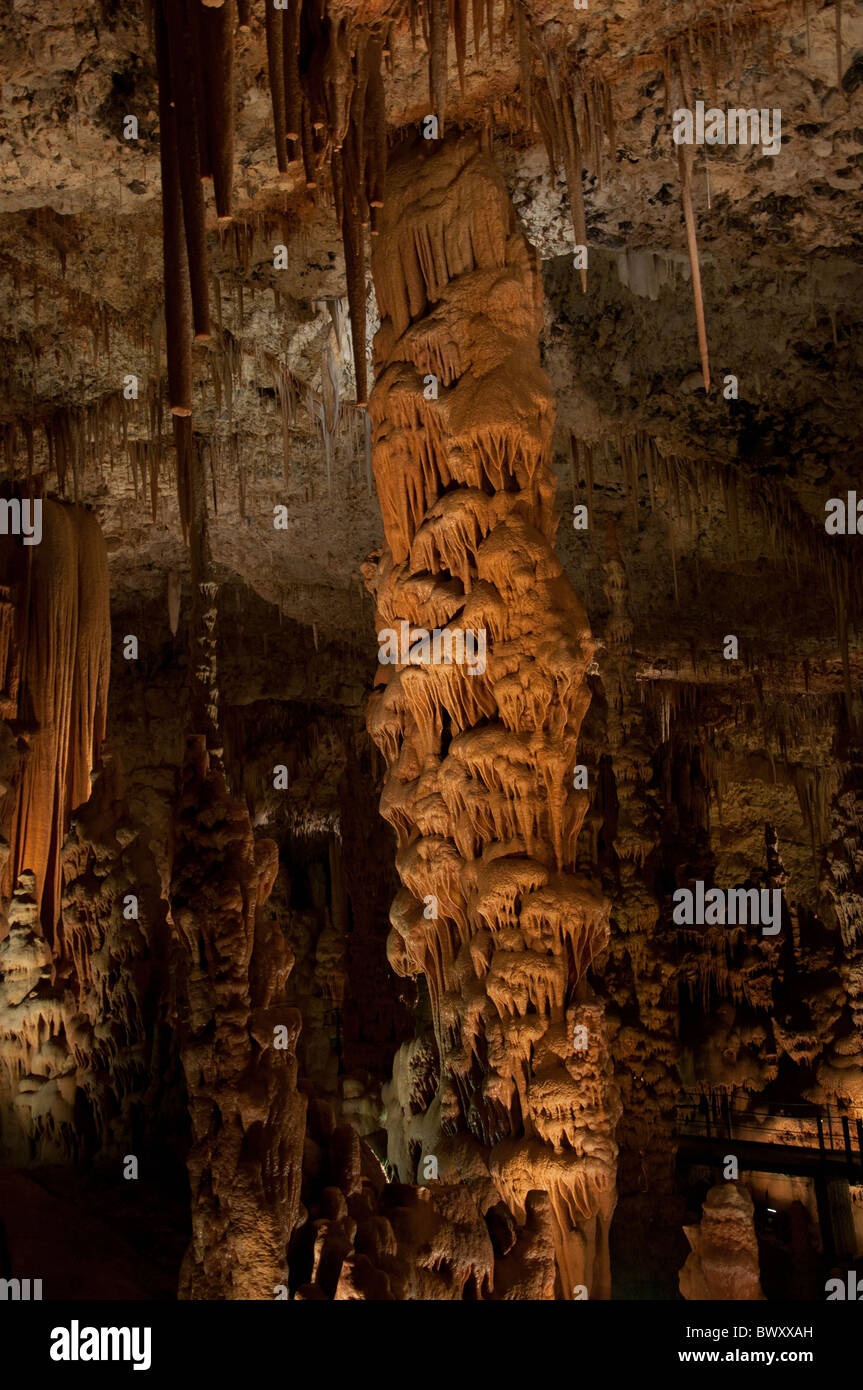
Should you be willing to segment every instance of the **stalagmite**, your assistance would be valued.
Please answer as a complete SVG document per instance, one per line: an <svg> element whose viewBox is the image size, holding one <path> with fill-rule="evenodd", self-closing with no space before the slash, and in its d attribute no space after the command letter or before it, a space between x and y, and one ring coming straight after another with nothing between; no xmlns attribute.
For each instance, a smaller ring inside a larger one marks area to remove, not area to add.
<svg viewBox="0 0 863 1390"><path fill-rule="evenodd" d="M192 1204L192 1239L180 1273L180 1298L272 1299L275 1287L287 1281L287 1245L299 1213L306 1099L297 1092L296 1043L300 1028L300 1015L281 1001L293 961L277 924L264 918L264 907L278 871L278 851L272 840L255 841L246 807L229 796L222 774L213 768L200 738L188 738L170 893L171 914L181 947L184 1008L179 1040L192 1112L192 1142L188 1157ZM289 1045L277 1047L274 1041L280 1028Z"/></svg>
<svg viewBox="0 0 863 1390"><path fill-rule="evenodd" d="M370 403L374 467L388 547L364 572L377 604L379 629L426 634L426 653L387 655L369 711L369 728L389 764L381 809L397 830L402 891L394 904L388 952L397 972L426 974L440 1060L440 1127L459 1163L487 1147L489 1177L518 1222L525 1222L527 1193L542 1189L551 1201L559 1297L585 1283L594 1298L609 1296L607 1238L614 1202L617 1104L600 1005L588 1006L590 1047L580 1052L573 1031L591 997L585 973L608 937L608 908L592 884L575 874L576 841L588 799L571 787L580 726L590 698L584 678L594 647L583 611L554 557L554 485L548 458L554 405L537 355L542 302L536 257L518 230L505 187L492 161L467 139L443 144L433 155L419 145L392 164L372 267L382 323L375 341L376 380ZM470 663L466 633L482 644L483 660ZM439 394L429 401L422 390L430 372L439 379ZM430 646L430 629L440 632L440 656Z"/></svg>
<svg viewBox="0 0 863 1390"><path fill-rule="evenodd" d="M681 1295L688 1300L763 1300L759 1271L758 1246L754 1226L754 1210L751 1194L741 1183L729 1180L711 1188L706 1195L700 1227L683 1229L692 1249L679 1277Z"/></svg>

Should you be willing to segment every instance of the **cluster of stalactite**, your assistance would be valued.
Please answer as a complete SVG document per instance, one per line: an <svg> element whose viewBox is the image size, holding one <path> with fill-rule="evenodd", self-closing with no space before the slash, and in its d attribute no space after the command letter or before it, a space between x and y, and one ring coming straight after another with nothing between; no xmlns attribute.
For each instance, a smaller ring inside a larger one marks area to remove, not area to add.
<svg viewBox="0 0 863 1390"><path fill-rule="evenodd" d="M838 1092L829 1059L851 1039L850 1054L859 1056L860 1040L848 1026L839 929L794 898L794 885L784 867L775 828L767 823L764 832L764 851L760 863L751 864L741 883L728 886L782 891L781 931L769 937L753 926L703 925L676 928L676 974L680 1004L680 1048L702 1092L710 1098L736 1096L738 1109L748 1094L754 1106L762 1092L794 1100L827 1098ZM697 879L709 886L715 882L716 858L712 844L710 813L717 773L709 748L701 744L697 731L701 718L697 701L685 717L678 712L675 728L661 745L661 797L667 808L661 859L679 887L692 888ZM799 1078L814 1072L819 1081L801 1094ZM764 780L777 778L764 759ZM666 902L662 917L668 923L671 908ZM759 776L757 762L747 775Z"/></svg>
<svg viewBox="0 0 863 1390"><path fill-rule="evenodd" d="M233 65L234 0L226 0L218 7L197 4L194 0L157 0L153 10L159 98L165 309L169 396L178 454L178 494L184 531L189 523L182 477L190 445L192 402L192 342L208 342L212 335L203 179L212 177L217 215L221 221L232 217L234 104Z"/></svg>
<svg viewBox="0 0 863 1390"><path fill-rule="evenodd" d="M863 1110L863 1083L860 1076L863 1065L863 923L860 866L863 861L863 798L856 774L849 774L848 784L841 789L832 806L830 842L825 856L820 885L827 909L824 914L826 931L809 918L801 919L801 927L808 929L810 943L817 947L811 956L807 949L806 958L811 959L816 1007L811 1016L811 1031L819 1033L825 1021L830 1026L823 1052L816 1065L817 1080L826 1095ZM824 966L838 969L841 992L824 989Z"/></svg>
<svg viewBox="0 0 863 1390"><path fill-rule="evenodd" d="M732 70L734 85L740 87L745 60L756 44L766 42L768 70L774 72L774 35L770 15L753 12L750 6L736 12L732 5L715 15L707 13L691 23L665 47L663 61L666 115L681 105L693 111L697 96L710 90L715 98L724 74ZM699 350L705 391L709 391L711 382L706 322L697 240L697 224L692 199L692 183L695 152L691 146L681 143L677 148L677 156ZM835 0L837 87L842 92L842 0ZM655 65L655 54L639 54L638 67L642 72ZM803 15L809 47L809 5L803 0Z"/></svg>
<svg viewBox="0 0 863 1390"><path fill-rule="evenodd" d="M463 1182L430 1181L419 1186L388 1180L373 1152L350 1125L338 1124L332 1107L305 1081L300 1086L309 1099L303 1161L302 1211L290 1245L290 1297L303 1301L410 1300L451 1301L484 1299L547 1300L554 1296L553 1211L547 1193L535 1191L527 1195L525 1217L520 1226L495 1192L479 1195Z"/></svg>
<svg viewBox="0 0 863 1390"><path fill-rule="evenodd" d="M170 994L163 968L161 932L164 915L158 876L143 837L132 825L128 807L110 761L96 780L90 800L77 810L62 852L62 912L51 944L39 919L35 875L22 870L8 908L8 935L0 944L0 1152L6 1162L81 1163L98 1152L105 1160L123 1156L133 1142L164 1143L153 1131L167 1121L181 1129L183 1098L173 1031L169 1025Z"/></svg>
<svg viewBox="0 0 863 1390"><path fill-rule="evenodd" d="M22 416L7 421L0 429L0 442L9 480L31 479L40 474L54 475L59 493L78 500L85 471L101 466L107 457L113 467L120 449L124 453L137 492L149 493L155 518L159 492L159 474L162 461L162 399L157 382L151 379L138 399L129 399L122 390L111 392L84 405L60 407L38 417Z"/></svg>
<svg viewBox="0 0 863 1390"><path fill-rule="evenodd" d="M266 34L278 169L287 173L291 162L302 160L308 189L317 188L324 160L329 159L333 193L343 238L354 350L358 404L365 404L367 388L366 349L365 230L376 236L387 151L385 93L380 61L391 52L396 25L385 18L374 28L354 23L349 10L332 0L289 0L285 11L266 10ZM485 32L490 50L513 41L519 53L523 123L531 129L536 114L554 167L565 165L577 244L585 244L586 232L582 185L582 164L602 179L602 142L607 133L613 158L614 122L609 83L596 72L585 77L564 71L558 51L548 48L521 2L496 7L494 0L474 0L471 28L476 58ZM446 129L449 32L452 28L460 86L464 90L468 34L468 0L431 0L423 6L411 0L408 9L413 44L421 25L428 56L430 113L436 117L440 137ZM534 45L542 57L542 78L534 78Z"/></svg>
<svg viewBox="0 0 863 1390"><path fill-rule="evenodd" d="M289 0L286 10L266 9L266 37L278 170L287 174L291 162L302 160L308 190L318 187L324 162L328 160L337 217L342 232L354 354L357 403L363 407L367 400L365 228L374 236L382 197L387 155L385 96L381 64L388 47L389 23L371 27L354 25L349 11L323 0Z"/></svg>
<svg viewBox="0 0 863 1390"><path fill-rule="evenodd" d="M637 693L628 579L614 521L607 528L604 589L609 606L605 629L601 677L604 702L594 700L592 708L597 720L594 757L599 769L597 806L602 822L594 841L605 846L600 867L613 885L609 950L597 970L605 998L615 1079L624 1106L616 1137L619 1149L614 1240L618 1248L642 1249L639 1272L647 1285L660 1273L667 1252L669 1227L678 1226L682 1215L675 1193L675 1105L679 1089L676 954L673 941L661 923L651 864L660 843L660 824L648 793L653 774L652 760L658 730Z"/></svg>
<svg viewBox="0 0 863 1390"><path fill-rule="evenodd" d="M104 734L110 669L110 630L107 552L96 517L84 509L30 496L27 501L42 508L41 542L30 547L14 536L0 538L0 751L2 852L0 886L0 1129L5 1155L19 1160L35 1153L48 1162L70 1157L77 1149L74 1102L79 1088L88 1094L95 1125L102 1124L109 1106L104 1070L118 1048L106 1029L98 1039L100 1000L77 969L88 942L76 933L74 908L65 920L73 868L62 859L72 813L88 800ZM98 872L89 884L91 900L97 896Z"/></svg>
<svg viewBox="0 0 863 1390"><path fill-rule="evenodd" d="M0 815L9 849L0 894L8 900L23 870L34 873L36 897L49 944L53 940L61 899L60 853L72 810L89 799L90 779L104 736L110 668L110 625L107 553L98 520L87 510L41 499L42 542L29 546L9 535L0 542L0 669L3 694L0 716L15 727L17 738L15 765L5 782Z"/></svg>
<svg viewBox="0 0 863 1390"><path fill-rule="evenodd" d="M396 830L401 890L392 908L388 955L398 973L426 976L439 1059L437 1155L449 1147L453 1170L483 1154L497 1192L523 1220L527 1193L540 1188L551 1196L561 1297L584 1283L594 1297L608 1295L607 1235L614 1203L616 1098L600 1005L593 999L585 974L608 936L608 906L592 883L574 874L576 843L589 798L573 788L579 728L590 697L584 677L594 649L585 614L554 556L554 479L548 458L554 405L538 356L541 292L536 258L518 229L505 187L492 161L469 140L443 143L433 155L421 144L391 165L372 266L382 322L375 343L376 381L370 404L374 467L388 547L365 571L376 600L379 629L482 633L488 644L483 671L453 661L407 661L400 653L381 665L368 726L389 767L380 809Z"/></svg>
<svg viewBox="0 0 863 1390"><path fill-rule="evenodd" d="M191 1184L192 1240L181 1271L180 1298L272 1299L288 1277L288 1243L299 1215L305 1103L297 1088L296 1048L300 1016L281 1002L293 962L278 924L263 911L278 869L278 850L271 840L255 840L247 808L228 794L223 774L211 764L202 737L188 737L182 791L177 813L177 846L172 868L168 902L181 954L179 1045L188 1088L192 1141L187 1160Z"/></svg>
<svg viewBox="0 0 863 1390"><path fill-rule="evenodd" d="M667 520L673 591L679 602L678 547L681 534L696 541L706 509L721 508L727 520L725 531L735 563L742 559L742 523L758 525L770 555L795 577L810 570L817 583L829 596L834 613L848 716L854 719L856 706L852 687L849 640L850 632L863 607L863 580L852 549L844 538L827 537L822 526L814 524L786 487L762 476L753 479L727 461L703 452L696 460L673 451L644 431L595 444L571 434L570 445L573 497L579 484L585 486L588 509L593 513L594 483L600 470L607 472L617 458L623 490L637 528L643 476L646 485L645 498L653 514L662 514Z"/></svg>

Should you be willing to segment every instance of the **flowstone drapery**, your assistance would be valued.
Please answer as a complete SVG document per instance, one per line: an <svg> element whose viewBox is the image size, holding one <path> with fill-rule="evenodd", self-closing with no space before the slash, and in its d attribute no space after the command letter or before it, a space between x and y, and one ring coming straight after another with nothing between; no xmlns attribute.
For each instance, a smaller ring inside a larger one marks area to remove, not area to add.
<svg viewBox="0 0 863 1390"><path fill-rule="evenodd" d="M609 1293L607 1235L615 1199L617 1094L613 1086L601 1005L594 998L585 973L608 939L608 907L593 884L575 873L577 837L588 806L588 792L574 789L579 729L590 699L586 675L595 650L585 614L554 556L554 477L549 460L554 402L538 356L543 296L536 257L519 229L507 191L493 161L470 138L430 146L420 141L390 165L372 266L382 323L375 341L376 383L370 399L374 469L388 544L366 567L367 584L376 597L381 661L368 726L389 767L380 810L396 831L401 889L392 907L388 955L397 972L426 977L440 1064L437 1091L421 1143L451 1177L484 1175L490 1203L501 1197L521 1221L531 1189L548 1192L554 1213L559 1296L570 1297L578 1284L596 1298Z"/></svg>
<svg viewBox="0 0 863 1390"><path fill-rule="evenodd" d="M90 775L97 763L105 728L110 666L110 621L107 552L99 524L93 512L47 499L38 502L43 518L42 541L31 548L5 536L0 551L0 716L18 743L14 750L8 734L9 760L0 806L0 819L9 848L0 887L0 900L8 902L23 872L32 872L44 931L50 945L59 920L61 894L60 853L72 811L90 797Z"/></svg>

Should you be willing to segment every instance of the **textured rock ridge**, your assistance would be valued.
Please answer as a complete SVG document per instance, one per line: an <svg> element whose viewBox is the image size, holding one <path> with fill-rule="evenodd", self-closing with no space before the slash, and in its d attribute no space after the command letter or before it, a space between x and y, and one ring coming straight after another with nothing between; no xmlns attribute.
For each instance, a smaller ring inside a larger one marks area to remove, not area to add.
<svg viewBox="0 0 863 1390"><path fill-rule="evenodd" d="M170 898L171 912L185 956L185 976L178 1023L192 1122L192 1145L188 1160L191 1188L193 1238L180 1273L181 1298L272 1299L276 1286L287 1282L287 1245L299 1212L305 1100L297 1091L296 1044L301 1021L297 1011L278 1004L293 963L276 924L262 915L278 866L278 850L272 840L255 840L246 808L228 794L222 773L211 768L200 737L188 741Z"/></svg>
<svg viewBox="0 0 863 1390"><path fill-rule="evenodd" d="M614 1205L616 1099L600 1006L593 1001L585 973L608 936L608 907L595 886L575 873L577 837L589 802L586 792L573 790L580 724L590 699L585 677L594 649L586 617L554 554L554 482L548 458L554 405L537 353L542 301L536 258L520 231L500 173L474 141L464 138L428 154L421 144L390 165L373 269L382 325L375 341L376 382L370 401L374 467L388 547L365 571L376 602L382 661L367 723L389 766L380 809L396 831L401 890L392 908L388 956L399 974L423 974L429 993L439 1064L440 1129L457 1168L462 1151L481 1154L499 1194L522 1222L531 1190L546 1191L552 1201L560 1295L583 1283L594 1297L608 1294L607 1234ZM474 636L485 661L436 660L422 652L423 632ZM415 645L411 659L386 660L386 633L400 631L407 623Z"/></svg>

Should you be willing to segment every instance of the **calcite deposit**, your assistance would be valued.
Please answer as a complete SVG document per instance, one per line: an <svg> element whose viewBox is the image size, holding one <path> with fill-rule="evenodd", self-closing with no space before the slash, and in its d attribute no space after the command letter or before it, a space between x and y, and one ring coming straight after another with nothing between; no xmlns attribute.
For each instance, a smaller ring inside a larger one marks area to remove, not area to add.
<svg viewBox="0 0 863 1390"><path fill-rule="evenodd" d="M617 1106L601 1008L593 1005L584 974L608 938L608 909L595 885L575 873L576 842L590 798L572 787L580 727L589 699L584 676L595 651L587 620L554 555L554 485L548 464L553 402L537 356L541 303L536 260L515 222L509 198L492 162L473 140L459 140L430 152L421 144L390 166L372 269L382 323L375 341L376 382L370 405L374 466L388 546L367 572L379 626L483 633L484 670L456 660L423 663L413 647L408 662L381 666L368 725L390 768L380 807L396 832L401 890L392 908L388 955L397 973L426 976L438 1053L439 1138L426 1133L425 1145L436 1150L446 1136L448 1161L457 1167L465 1140L480 1151L500 1195L523 1222L530 1190L550 1194L561 1290L584 1285L597 1297L609 1294L607 1239L613 1208Z"/></svg>
<svg viewBox="0 0 863 1390"><path fill-rule="evenodd" d="M680 1274L680 1293L690 1300L747 1301L763 1299L759 1278L758 1251L753 1224L753 1202L748 1190L733 1182L727 1182L710 1189L705 1199L699 1228L686 1228L685 1233L692 1250Z"/></svg>
<svg viewBox="0 0 863 1390"><path fill-rule="evenodd" d="M16 0L0 14L0 1278L41 1281L45 1299L126 1297L167 1301L821 1300L830 1279L852 1288L863 1249L863 682L859 494L860 189L863 178L863 8L842 0L321 0ZM682 893L694 903L769 894L772 926L674 915Z"/></svg>
<svg viewBox="0 0 863 1390"><path fill-rule="evenodd" d="M0 664L4 689L3 716L17 732L18 754L0 811L8 847L2 888L7 900L24 870L32 872L37 903L50 943L59 924L61 895L60 852L72 811L89 799L91 773L99 757L105 727L109 678L110 624L107 561L103 537L92 513L48 499L41 501L42 539L36 547L7 540L0 553L3 613L0 629Z"/></svg>

